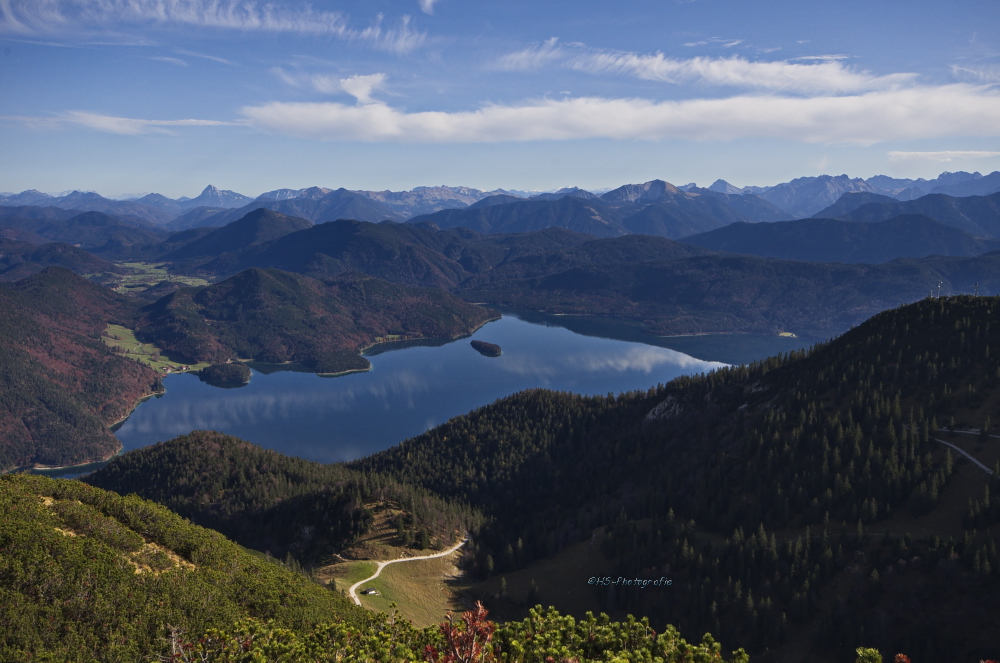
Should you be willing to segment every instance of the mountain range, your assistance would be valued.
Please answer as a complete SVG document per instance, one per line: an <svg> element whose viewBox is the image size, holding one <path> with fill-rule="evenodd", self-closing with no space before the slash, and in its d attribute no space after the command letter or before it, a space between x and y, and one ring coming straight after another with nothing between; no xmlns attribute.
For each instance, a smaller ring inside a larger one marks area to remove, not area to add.
<svg viewBox="0 0 1000 663"><path fill-rule="evenodd" d="M354 191L317 187L271 190L254 198L208 185L197 197L172 199L155 192L127 200L111 200L93 192L75 191L54 196L33 189L16 194L0 194L0 206L54 207L80 211L97 211L175 230L204 226L222 226L259 207L319 222L344 218L366 221L407 220L445 210L465 210L493 197L485 206L533 200L553 202L569 197L617 207L624 205L640 207L647 203L665 203L669 197L663 194L723 194L717 198L748 221L787 220L812 216L837 201L844 193L872 193L900 200L912 200L933 192L958 197L992 194L1000 190L1000 171L983 176L979 173L943 173L933 180L896 178L880 175L865 179L836 176L803 177L772 186L736 187L721 179L704 189L692 184L676 187L656 179L643 184L628 184L600 195L574 187L536 194L498 189L489 192L469 187L417 187L409 191ZM693 219L662 219L637 217L631 225L643 226L644 232L674 237L691 225ZM715 220L720 226L732 221L729 211ZM621 224L622 219L610 219L610 224ZM693 233L709 230L703 224ZM480 218L474 227L481 228L484 220ZM702 204L701 215L711 210ZM496 226L496 220L485 221Z"/></svg>
<svg viewBox="0 0 1000 663"><path fill-rule="evenodd" d="M912 200L931 193L939 193L957 197L973 195L987 195L1000 191L1000 170L983 177L978 171L973 173L963 172L951 173L946 171L933 180L893 178L881 175L866 179L850 177L846 175L796 178L788 182L766 187L753 186L737 187L723 180L717 180L708 188L726 194L755 194L774 204L797 218L812 216L839 199L844 194L857 192L879 194L899 200Z"/></svg>

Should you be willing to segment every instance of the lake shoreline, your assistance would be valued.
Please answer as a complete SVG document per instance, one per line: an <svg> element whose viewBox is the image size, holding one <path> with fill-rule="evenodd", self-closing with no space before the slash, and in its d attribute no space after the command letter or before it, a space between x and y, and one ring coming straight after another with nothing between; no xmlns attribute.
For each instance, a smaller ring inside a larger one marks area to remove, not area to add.
<svg viewBox="0 0 1000 663"><path fill-rule="evenodd" d="M103 464L124 453L124 447L121 441L114 437L118 443L117 450L103 458L87 460L81 463L59 466L36 464L21 466L6 470L0 471L0 474L20 472L45 473L63 472L86 468L92 465ZM107 429L113 433L124 424L140 404L154 397L161 396L166 393L166 388L141 396L128 410L124 416L108 425Z"/></svg>

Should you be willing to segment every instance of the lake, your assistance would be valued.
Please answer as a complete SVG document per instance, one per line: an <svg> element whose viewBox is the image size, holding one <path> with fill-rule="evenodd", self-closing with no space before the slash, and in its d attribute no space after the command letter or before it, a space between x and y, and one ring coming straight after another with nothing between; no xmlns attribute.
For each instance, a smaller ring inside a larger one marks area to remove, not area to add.
<svg viewBox="0 0 1000 663"><path fill-rule="evenodd" d="M588 394L602 394L647 388L685 374L708 371L720 365L660 345L695 343L691 353L733 361L746 361L802 346L802 340L771 337L730 336L661 338L643 335L640 328L607 320L507 311L502 319L485 325L470 337L457 340L382 345L367 354L373 370L332 378L266 365L252 364L253 376L248 386L226 390L203 383L193 374L177 374L164 378L166 393L142 403L115 433L127 451L200 429L219 430L284 453L323 462L350 460L383 450L456 416L518 391L538 387ZM473 338L500 345L504 354L495 358L480 355L469 343Z"/></svg>

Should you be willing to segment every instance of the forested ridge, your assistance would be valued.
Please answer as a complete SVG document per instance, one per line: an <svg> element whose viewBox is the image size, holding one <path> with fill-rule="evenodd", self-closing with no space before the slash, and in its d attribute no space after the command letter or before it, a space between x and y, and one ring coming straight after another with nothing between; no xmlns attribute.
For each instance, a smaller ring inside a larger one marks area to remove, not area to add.
<svg viewBox="0 0 1000 663"><path fill-rule="evenodd" d="M133 451L112 460L106 467L83 478L87 483L123 494L133 493L161 504L200 525L214 529L243 545L282 559L289 555L304 566L328 562L368 530L373 520L373 510L389 503L398 506L407 515L400 521L403 544L431 540L445 548L479 521L478 514L463 506L448 502L424 488L409 486L382 475L348 469L340 464L328 465L280 454L215 431L196 431L166 442Z"/></svg>
<svg viewBox="0 0 1000 663"><path fill-rule="evenodd" d="M241 358L278 363L292 361L302 363L319 372L330 373L368 368L369 362L357 353L378 339L392 335L407 338L453 337L469 333L498 314L490 310L471 305L441 290L402 286L359 274L346 274L323 282L306 276L278 270L252 268L219 283L199 288L184 288L141 309L137 317L137 333L143 339L193 361L224 361Z"/></svg>
<svg viewBox="0 0 1000 663"><path fill-rule="evenodd" d="M63 268L52 267L14 283L0 286L0 471L33 464L64 465L106 458L116 452L121 445L107 427L127 414L140 399L161 388L158 374L138 362L113 354L99 338L109 322L128 323L135 307L126 298L92 283Z"/></svg>
<svg viewBox="0 0 1000 663"><path fill-rule="evenodd" d="M987 597L997 588L998 561L992 527L997 515L996 482L933 438L937 427L951 424L984 427L998 396L1000 331L994 317L1000 306L998 298L957 297L928 300L882 313L841 337L811 350L677 380L649 390L601 398L542 391L518 393L349 466L388 474L480 508L489 519L476 533L472 568L481 575L515 569L580 541L593 540L613 562L613 571L627 577L668 574L677 580L670 595L605 591L605 605L679 625L685 631L707 630L760 654L803 636L816 651L845 657L855 647L871 643L928 660L970 660L996 654L988 620L996 617ZM937 533L918 518L939 508L957 467L969 468L962 482L977 486L974 499L958 507L968 530Z"/></svg>

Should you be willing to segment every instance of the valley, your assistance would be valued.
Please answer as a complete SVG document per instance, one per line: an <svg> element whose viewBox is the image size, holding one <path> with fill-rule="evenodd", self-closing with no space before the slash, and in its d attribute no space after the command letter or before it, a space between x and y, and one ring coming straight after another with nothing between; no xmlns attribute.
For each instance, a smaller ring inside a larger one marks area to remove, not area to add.
<svg viewBox="0 0 1000 663"><path fill-rule="evenodd" d="M301 579L275 605L299 605L300 613L240 603L217 614L188 608L141 618L128 633L144 644L168 616L191 633L261 633L283 622L289 642L318 642L315 629L341 629L323 648L394 628L396 646L412 653L445 636L435 626L449 609L473 616L485 604L505 645L542 613L561 629L628 629L630 614L687 634L708 632L757 660L845 660L860 646L910 653L917 660L969 660L992 652L990 595L997 589L1000 438L991 432L998 402L997 239L991 232L996 194L958 198L940 194L901 200L870 192L848 192L810 218L794 219L764 198L651 181L596 195L578 189L524 199L502 192L408 219L365 221L322 217L396 199L328 189L282 198L283 205L230 207L186 216L222 224L171 229L161 220L31 210L0 219L14 239L0 299L4 307L3 469L56 466L49 476L83 476L72 482L6 475L1 480L12 515L39 494L58 505L54 527L144 572L196 581L206 558L180 539L154 534L129 511L166 522L144 499L233 541L252 563ZM22 625L17 647L40 652L107 637L80 612L59 618L79 629L78 640L54 638ZM16 604L35 605L33 579L16 576ZM309 617L318 588L337 627ZM29 530L14 529L0 544L20 541ZM584 209L595 225L573 225Z"/></svg>

